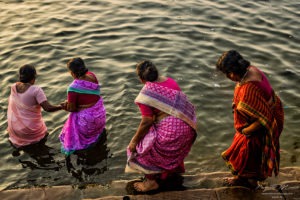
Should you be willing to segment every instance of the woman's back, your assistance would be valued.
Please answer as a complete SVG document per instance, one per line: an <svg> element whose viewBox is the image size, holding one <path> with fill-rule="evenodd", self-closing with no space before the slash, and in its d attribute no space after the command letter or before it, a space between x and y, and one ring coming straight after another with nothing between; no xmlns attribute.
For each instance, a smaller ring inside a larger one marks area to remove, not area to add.
<svg viewBox="0 0 300 200"><path fill-rule="evenodd" d="M18 96L20 101L27 106L38 106L43 102L47 100L47 99L43 91L40 87L36 85L32 85L27 88L27 90L23 91L18 89L18 84L15 84L11 87L16 87L17 93Z"/></svg>

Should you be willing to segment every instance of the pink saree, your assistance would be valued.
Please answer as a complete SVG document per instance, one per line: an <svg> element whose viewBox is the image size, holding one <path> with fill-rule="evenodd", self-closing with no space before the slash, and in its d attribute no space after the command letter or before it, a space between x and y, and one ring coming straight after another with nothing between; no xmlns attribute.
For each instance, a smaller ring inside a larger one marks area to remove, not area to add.
<svg viewBox="0 0 300 200"><path fill-rule="evenodd" d="M77 112L70 112L69 117L65 123L63 128L59 137L62 144L61 152L65 154L69 155L78 150L86 149L87 148L98 140L105 127L106 121L106 111L103 102L102 98L100 98L97 103L93 106L82 110ZM72 84L69 86L68 91L76 92L80 93L89 94L95 94L100 95L100 85L86 81L80 80L74 80Z"/></svg>
<svg viewBox="0 0 300 200"><path fill-rule="evenodd" d="M180 91L171 89L160 85L149 82L147 82L135 100L134 102L152 106L170 115L153 125L143 139L139 143L136 148L137 152L132 154L128 149L127 152L128 160L125 172L141 172L145 174L155 174L172 172L181 173L185 172L183 162L185 157L187 156L196 137L196 115L194 106L190 103L185 94Z"/></svg>
<svg viewBox="0 0 300 200"><path fill-rule="evenodd" d="M8 109L7 113L8 125L9 139L15 147L20 147L32 144L38 142L45 137L47 132L47 128L42 118L41 110L41 106L38 104L34 106L30 106L26 105L21 101L16 89L16 83L11 88L11 93L9 99Z"/></svg>

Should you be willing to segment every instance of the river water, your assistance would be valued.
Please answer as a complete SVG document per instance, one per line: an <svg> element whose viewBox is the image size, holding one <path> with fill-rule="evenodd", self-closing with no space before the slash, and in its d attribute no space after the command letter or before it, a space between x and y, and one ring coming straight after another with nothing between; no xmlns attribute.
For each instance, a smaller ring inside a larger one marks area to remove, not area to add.
<svg viewBox="0 0 300 200"><path fill-rule="evenodd" d="M256 66L265 72L272 85L283 101L285 108L285 126L281 139L281 167L300 166L300 134L299 127L300 119L299 102L300 92L300 59L300 28L299 24L300 10L300 2L295 0L226 1L190 0L146 0L136 1L114 0L81 0L76 1L64 0L1 0L0 5L0 70L1 89L0 108L0 189L33 186L46 186L70 184L77 185L88 183L108 184L113 180L128 179L140 176L124 174L124 168L126 161L126 148L139 123L140 117L138 109L133 102L142 86L135 75L135 64L144 59L150 59L156 64L161 74L174 78L197 108L198 126L199 135L189 155L185 161L187 174L205 173L228 170L219 154L230 145L234 134L231 102L234 84L215 71L215 63L222 52L231 49L236 49ZM8 142L6 111L11 84L17 81L17 70L22 64L29 63L36 65L38 76L36 83L43 88L50 102L56 104L65 100L67 86L73 81L66 68L66 61L78 55L84 59L88 68L96 74L102 86L102 94L107 111L107 136L93 152L74 155L68 165L60 152L59 133L69 114L63 111L52 113L43 112L44 119L48 128L49 136L45 145L18 152Z"/></svg>

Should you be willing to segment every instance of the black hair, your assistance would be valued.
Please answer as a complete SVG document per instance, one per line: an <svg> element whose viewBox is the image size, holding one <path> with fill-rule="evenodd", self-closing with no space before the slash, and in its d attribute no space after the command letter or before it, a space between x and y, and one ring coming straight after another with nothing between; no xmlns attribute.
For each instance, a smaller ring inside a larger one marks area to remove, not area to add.
<svg viewBox="0 0 300 200"><path fill-rule="evenodd" d="M76 78L78 78L86 74L87 71L88 73L88 70L85 65L84 61L79 57L75 57L77 58L73 58L68 61L67 66L69 70L75 74Z"/></svg>
<svg viewBox="0 0 300 200"><path fill-rule="evenodd" d="M20 67L19 72L19 81L23 83L28 83L32 80L36 78L37 72L36 74L36 70L34 66L29 64L27 64Z"/></svg>
<svg viewBox="0 0 300 200"><path fill-rule="evenodd" d="M136 67L137 73L140 79L143 80L147 81L152 82L156 81L158 78L158 71L156 67L152 62L148 60L144 60L136 65Z"/></svg>
<svg viewBox="0 0 300 200"><path fill-rule="evenodd" d="M250 66L250 62L244 59L240 53L235 50L230 50L228 51L223 53L221 57L218 60L216 64L217 69L221 71L225 74L231 73L231 72L238 75L242 77L246 72L248 67Z"/></svg>

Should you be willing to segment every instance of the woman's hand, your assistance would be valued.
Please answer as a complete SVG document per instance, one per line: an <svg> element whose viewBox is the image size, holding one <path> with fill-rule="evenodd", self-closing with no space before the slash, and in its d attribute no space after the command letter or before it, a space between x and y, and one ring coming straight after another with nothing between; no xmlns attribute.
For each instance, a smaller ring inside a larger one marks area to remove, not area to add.
<svg viewBox="0 0 300 200"><path fill-rule="evenodd" d="M249 133L247 129L248 128L243 128L241 132L241 133L247 137L250 137L251 135L250 131Z"/></svg>
<svg viewBox="0 0 300 200"><path fill-rule="evenodd" d="M66 101L64 102L63 102L60 104L64 110L71 112L77 112L77 109L75 104L73 103L71 103L67 101Z"/></svg>
<svg viewBox="0 0 300 200"><path fill-rule="evenodd" d="M60 104L63 110L67 110L67 101L65 101L61 103Z"/></svg>
<svg viewBox="0 0 300 200"><path fill-rule="evenodd" d="M137 131L133 137L132 138L128 146L128 149L132 152L136 152L136 147L137 145L148 132L153 123L153 118L151 117L145 117L143 116Z"/></svg>
<svg viewBox="0 0 300 200"><path fill-rule="evenodd" d="M137 143L131 140L128 146L128 149L132 152L136 152L136 149Z"/></svg>
<svg viewBox="0 0 300 200"><path fill-rule="evenodd" d="M256 121L254 122L248 126L242 129L241 132L243 134L247 137L249 137L254 133L263 127L260 123L259 121Z"/></svg>

